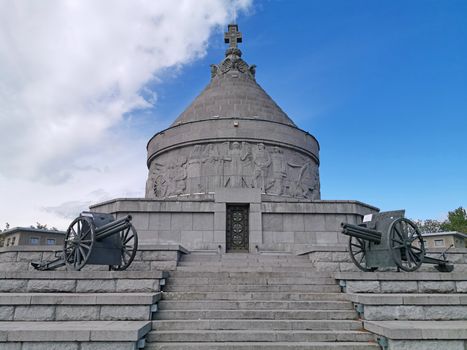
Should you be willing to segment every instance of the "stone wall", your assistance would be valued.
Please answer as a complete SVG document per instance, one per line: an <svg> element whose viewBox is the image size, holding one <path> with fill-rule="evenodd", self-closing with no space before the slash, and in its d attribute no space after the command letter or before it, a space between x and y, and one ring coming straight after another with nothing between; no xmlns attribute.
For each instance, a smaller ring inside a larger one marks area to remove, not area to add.
<svg viewBox="0 0 467 350"><path fill-rule="evenodd" d="M92 206L93 211L112 213L119 217L129 214L133 216L133 223L143 244L162 244L171 243L180 244L190 250L218 250L225 251L226 239L226 204L231 203L249 203L249 236L250 252L261 251L272 251L303 252L312 247L321 246L340 248L345 244L345 237L340 234L341 222L359 223L363 215L377 211L378 209L356 201L302 201L291 198L287 201L278 201L275 197L262 195L258 189L245 189L219 189L213 197L203 197L196 201L187 198L183 200L131 199L119 199Z"/></svg>
<svg viewBox="0 0 467 350"><path fill-rule="evenodd" d="M188 254L187 250L180 246L175 244L171 245L143 245L139 247L134 260L127 271L166 271L175 270L178 262L183 254ZM31 264L32 261L55 260L55 251L60 252L63 250L63 246L29 246L27 247L15 246L11 247L0 248L0 272L14 272L35 271ZM84 271L108 271L108 266L98 265L88 265L83 268ZM64 266L57 270L66 270Z"/></svg>
<svg viewBox="0 0 467 350"><path fill-rule="evenodd" d="M299 253L304 255L308 255L314 266L318 271L345 272L354 271L360 271L351 260L347 246L348 237L340 234L340 242L344 241L344 244L340 246L316 246ZM453 249L450 249L446 254L447 259L454 264L454 272L467 272L467 248L457 248ZM434 265L425 263L416 271L437 272ZM427 251L427 256L439 258L444 249L431 249ZM393 268L387 270L394 271L397 269Z"/></svg>

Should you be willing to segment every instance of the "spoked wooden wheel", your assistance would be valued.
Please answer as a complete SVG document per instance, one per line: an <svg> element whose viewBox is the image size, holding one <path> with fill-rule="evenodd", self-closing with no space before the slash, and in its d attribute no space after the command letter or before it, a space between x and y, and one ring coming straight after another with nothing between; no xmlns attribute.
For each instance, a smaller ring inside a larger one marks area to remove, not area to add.
<svg viewBox="0 0 467 350"><path fill-rule="evenodd" d="M389 230L389 248L395 264L401 269L408 272L417 270L422 264L425 254L425 249L422 236L416 225L411 221L405 218L400 218L391 223Z"/></svg>
<svg viewBox="0 0 467 350"><path fill-rule="evenodd" d="M79 271L87 262L91 254L95 239L95 230L93 222L87 217L77 217L70 225L67 229L64 246L64 257L66 265L68 268Z"/></svg>
<svg viewBox="0 0 467 350"><path fill-rule="evenodd" d="M118 271L122 271L128 268L134 259L137 251L138 243L138 238L137 233L133 225L129 224L129 227L124 229L118 233L120 237L121 247L122 265L111 265L110 270Z"/></svg>
<svg viewBox="0 0 467 350"><path fill-rule="evenodd" d="M349 250L351 258L355 265L361 270L366 272L370 271L374 271L378 268L374 267L367 267L366 254L367 248L364 240L351 236L349 239Z"/></svg>

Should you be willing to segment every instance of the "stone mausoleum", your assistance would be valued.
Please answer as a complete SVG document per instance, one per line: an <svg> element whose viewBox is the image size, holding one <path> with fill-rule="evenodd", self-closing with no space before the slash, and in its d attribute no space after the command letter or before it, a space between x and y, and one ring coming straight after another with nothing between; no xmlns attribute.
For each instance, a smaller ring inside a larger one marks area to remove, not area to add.
<svg viewBox="0 0 467 350"><path fill-rule="evenodd" d="M92 210L113 213L119 215L131 213L142 244L177 243L190 250L219 250L223 252L283 251L290 252L304 251L313 246L337 246L345 244L339 232L341 222L356 223L363 215L377 211L374 207L360 202L348 200L321 200L319 173L319 144L316 138L308 132L297 127L293 121L274 101L255 80L256 67L243 60L238 44L243 41L237 25L230 25L224 40L229 46L221 63L211 65L211 80L202 92L173 123L170 127L155 134L148 142L147 153L148 176L145 199L116 199L93 206Z"/></svg>
<svg viewBox="0 0 467 350"><path fill-rule="evenodd" d="M156 134L148 143L146 198L116 199L90 207L92 211L114 213L119 219L131 213L139 238L139 246L127 271L110 271L108 265L87 265L80 272L63 267L54 271L33 271L31 261L49 261L66 254L66 245L0 246L0 349L15 350L311 350L467 350L467 248L453 248L446 255L455 265L454 272L440 273L427 263L417 272L378 271L368 272L358 271L347 252L348 237L341 234L341 222L360 223L364 215L378 212L377 208L352 200L320 200L319 143L311 134L299 128L255 81L255 66L245 62L237 45L243 40L236 25L230 25L224 39L229 45L222 63L211 66L211 82L170 127ZM89 249L78 236L71 243ZM434 247L428 252L437 256L444 251ZM127 242L128 230L122 238Z"/></svg>

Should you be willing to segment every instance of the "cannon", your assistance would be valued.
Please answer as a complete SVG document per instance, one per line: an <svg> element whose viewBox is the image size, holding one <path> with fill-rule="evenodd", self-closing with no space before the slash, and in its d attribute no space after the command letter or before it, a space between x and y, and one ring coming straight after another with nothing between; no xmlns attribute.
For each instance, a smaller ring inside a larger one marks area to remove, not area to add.
<svg viewBox="0 0 467 350"><path fill-rule="evenodd" d="M79 271L87 264L102 265L108 265L110 270L120 271L128 268L132 262L136 254L138 245L138 238L137 233L134 227L131 223L132 217L129 215L116 221L112 214L89 212L82 212L69 226L66 233L63 250L56 252L54 260L49 261L31 262L31 265L38 271L52 270L65 266L69 269Z"/></svg>
<svg viewBox="0 0 467 350"><path fill-rule="evenodd" d="M348 249L353 262L361 271L374 271L380 268L387 268L396 267L398 271L402 270L408 272L417 270L423 263L434 264L436 269L441 272L449 272L453 271L454 267L446 258L445 252L439 258L427 257L423 238L417 226L410 220L404 217L405 210L398 210L373 214L365 216L362 224L356 225L346 223L342 223L342 234L349 236Z"/></svg>

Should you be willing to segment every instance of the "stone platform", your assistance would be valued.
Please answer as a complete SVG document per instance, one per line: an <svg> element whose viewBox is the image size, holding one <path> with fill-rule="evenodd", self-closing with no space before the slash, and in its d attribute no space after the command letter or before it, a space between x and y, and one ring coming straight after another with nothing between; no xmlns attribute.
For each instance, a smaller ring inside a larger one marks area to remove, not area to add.
<svg viewBox="0 0 467 350"><path fill-rule="evenodd" d="M312 201L262 195L258 189L219 189L215 194L184 197L179 196L163 200L153 199L117 199L95 205L90 208L94 211L114 214L118 218L131 213L141 244L165 244L169 242L180 245L190 250L209 250L226 252L226 208L228 203L249 204L249 252L254 253L261 251L268 251L296 253L306 251L309 247L323 246L346 249L347 237L340 234L341 222L358 223L362 216L377 211L375 207L356 201L326 201L322 200Z"/></svg>

